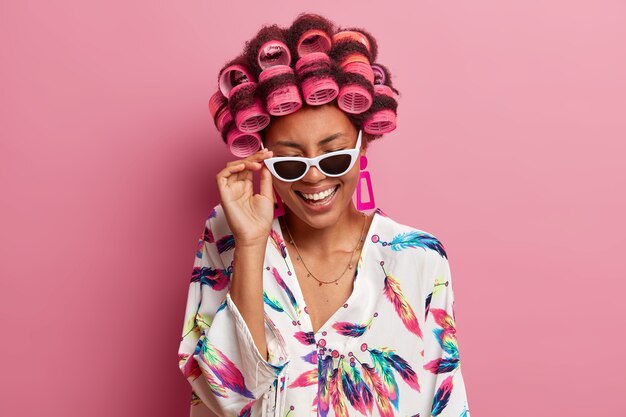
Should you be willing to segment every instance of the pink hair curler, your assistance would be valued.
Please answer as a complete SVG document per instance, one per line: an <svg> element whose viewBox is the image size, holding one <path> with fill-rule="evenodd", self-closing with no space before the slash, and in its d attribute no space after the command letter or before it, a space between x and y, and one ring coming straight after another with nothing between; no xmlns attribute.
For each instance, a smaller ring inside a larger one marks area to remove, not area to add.
<svg viewBox="0 0 626 417"><path fill-rule="evenodd" d="M395 95L393 91L389 86L376 84L375 86L374 84L374 90L376 95L384 95L395 99Z"/></svg>
<svg viewBox="0 0 626 417"><path fill-rule="evenodd" d="M226 125L228 123L233 120L232 115L230 112L229 108L227 106L225 107L219 111L217 117L213 120L215 120L215 124L219 132L222 132Z"/></svg>
<svg viewBox="0 0 626 417"><path fill-rule="evenodd" d="M357 84L349 84L342 87L339 92L338 99L338 106L345 112L353 114L358 114L362 113L370 108L372 103L372 97L369 91L365 88Z"/></svg>
<svg viewBox="0 0 626 417"><path fill-rule="evenodd" d="M388 133L396 129L396 114L391 110L387 109L383 109L373 113L364 123L363 130L367 133L375 135L379 135L383 134Z"/></svg>
<svg viewBox="0 0 626 417"><path fill-rule="evenodd" d="M208 106L215 125L220 132L224 129L224 125L233 119L228 107L228 100L224 97L220 91L218 91L213 95L209 101Z"/></svg>
<svg viewBox="0 0 626 417"><path fill-rule="evenodd" d="M386 76L385 71L378 65L374 64L372 65L371 65L374 75L374 85L384 85L386 82Z"/></svg>
<svg viewBox="0 0 626 417"><path fill-rule="evenodd" d="M272 115L277 116L286 115L294 112L298 110L302 107L302 100L296 83L287 83L277 88L275 88L268 93L266 100L267 111ZM273 78L286 74L294 74L293 69L287 65L277 65L262 71L259 77L259 82L264 82Z"/></svg>
<svg viewBox="0 0 626 417"><path fill-rule="evenodd" d="M260 135L256 132L242 132L235 126L232 127L227 134L227 144L231 152L238 157L244 158L257 152L261 147L261 140Z"/></svg>
<svg viewBox="0 0 626 417"><path fill-rule="evenodd" d="M328 34L321 30L316 29L312 29L305 32L298 41L296 48L298 56L302 57L315 52L327 53L331 49L332 41Z"/></svg>
<svg viewBox="0 0 626 417"><path fill-rule="evenodd" d="M347 39L359 42L363 44L367 48L368 52L372 52L371 51L370 43L367 37L362 33L355 31L342 31L335 34L332 39L333 44Z"/></svg>
<svg viewBox="0 0 626 417"><path fill-rule="evenodd" d="M254 78L252 75L244 66L236 64L228 67L221 71L219 77L219 88L224 97L229 97L234 87L250 82L254 82Z"/></svg>
<svg viewBox="0 0 626 417"><path fill-rule="evenodd" d="M345 63L342 63L342 67L345 72L353 73L362 75L365 79L366 78L373 86L375 77L372 68L369 64L369 62L364 62L360 60L352 60Z"/></svg>
<svg viewBox="0 0 626 417"><path fill-rule="evenodd" d="M235 122L239 130L243 132L250 133L260 131L269 125L270 121L270 117L265 110L260 99L254 98L247 107L237 110L234 116ZM231 98L241 91L249 89L248 95L253 96L256 88L256 83L249 82L251 83L240 84L234 87L231 91Z"/></svg>
<svg viewBox="0 0 626 417"><path fill-rule="evenodd" d="M313 52L299 59L296 64L296 71L301 79L301 86L305 101L310 105L320 105L325 104L335 99L339 92L339 88L335 80L329 75L315 76L307 76L308 73L319 70L327 70L330 75L331 68L331 61L327 54L320 52Z"/></svg>
<svg viewBox="0 0 626 417"><path fill-rule="evenodd" d="M257 56L257 61L261 69L264 70L277 65L290 65L291 61L291 55L288 47L283 42L276 40L272 40L263 44L259 50Z"/></svg>

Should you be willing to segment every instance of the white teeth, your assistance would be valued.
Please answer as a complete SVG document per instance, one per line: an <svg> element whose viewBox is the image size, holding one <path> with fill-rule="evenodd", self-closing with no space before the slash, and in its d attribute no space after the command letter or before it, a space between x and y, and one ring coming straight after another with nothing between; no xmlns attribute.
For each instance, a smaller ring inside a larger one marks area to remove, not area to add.
<svg viewBox="0 0 626 417"><path fill-rule="evenodd" d="M325 198L333 194L338 186L334 186L336 187L327 190L323 192L312 194L308 194L302 193L302 194L306 199L313 200L320 200Z"/></svg>

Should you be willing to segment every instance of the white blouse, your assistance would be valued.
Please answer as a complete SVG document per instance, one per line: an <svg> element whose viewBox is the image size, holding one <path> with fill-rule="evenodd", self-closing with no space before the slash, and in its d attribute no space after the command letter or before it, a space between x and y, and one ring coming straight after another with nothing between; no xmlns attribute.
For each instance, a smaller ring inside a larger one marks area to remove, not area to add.
<svg viewBox="0 0 626 417"><path fill-rule="evenodd" d="M179 368L192 386L191 417L211 416L210 410L219 416L277 416L282 417L335 416L470 417L461 366L454 317L452 284L447 255L441 242L431 234L396 222L376 208L355 272L353 291L344 305L336 311L318 331L314 333L292 262L285 245L278 219L274 219L265 254L263 279L266 340L268 348L268 361L261 356L246 324L228 293L235 242L227 223L222 207L218 204L210 214L198 243L187 302L182 340L179 349Z"/></svg>

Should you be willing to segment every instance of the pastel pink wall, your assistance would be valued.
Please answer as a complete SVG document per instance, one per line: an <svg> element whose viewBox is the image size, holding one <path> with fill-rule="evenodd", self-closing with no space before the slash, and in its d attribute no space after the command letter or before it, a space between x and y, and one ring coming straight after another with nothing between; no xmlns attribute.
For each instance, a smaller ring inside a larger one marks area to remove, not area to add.
<svg viewBox="0 0 626 417"><path fill-rule="evenodd" d="M401 95L398 129L370 149L370 164L378 205L396 220L434 233L446 244L454 277L459 340L472 416L626 416L626 363L623 359L626 279L626 175L623 163L626 152L626 4L622 1L433 1L381 2L353 1L218 2L208 1L39 2L22 0L4 3L0 15L1 93L0 192L1 277L0 416L124 417L188 415L189 387L177 368L177 350L196 241L211 207L218 202L214 176L230 157L210 121L206 105L221 65L236 54L262 23L289 24L299 11L319 11L343 25L367 27L380 41L380 61L390 66Z"/></svg>

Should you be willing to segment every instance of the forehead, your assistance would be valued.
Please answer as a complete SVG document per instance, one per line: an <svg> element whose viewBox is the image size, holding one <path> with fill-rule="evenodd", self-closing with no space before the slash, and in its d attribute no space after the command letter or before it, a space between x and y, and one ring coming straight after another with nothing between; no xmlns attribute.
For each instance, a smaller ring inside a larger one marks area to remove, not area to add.
<svg viewBox="0 0 626 417"><path fill-rule="evenodd" d="M274 147L283 146L307 148L321 146L327 144L352 141L356 134L356 129L345 114L334 105L304 107L289 115L274 118L264 133L264 142L267 147Z"/></svg>

